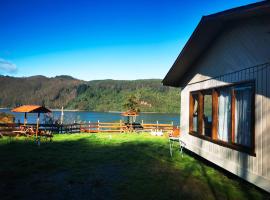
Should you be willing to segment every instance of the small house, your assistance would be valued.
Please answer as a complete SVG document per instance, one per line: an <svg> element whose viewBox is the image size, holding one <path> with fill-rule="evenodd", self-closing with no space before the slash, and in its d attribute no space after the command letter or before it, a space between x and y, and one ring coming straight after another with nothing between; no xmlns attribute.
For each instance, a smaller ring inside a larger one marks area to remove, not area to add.
<svg viewBox="0 0 270 200"><path fill-rule="evenodd" d="M228 171L269 192L270 192L270 1L264 1L232 9L203 17L187 42L173 65L163 80L164 85L181 88L180 126L182 139L186 144L187 149Z"/></svg>

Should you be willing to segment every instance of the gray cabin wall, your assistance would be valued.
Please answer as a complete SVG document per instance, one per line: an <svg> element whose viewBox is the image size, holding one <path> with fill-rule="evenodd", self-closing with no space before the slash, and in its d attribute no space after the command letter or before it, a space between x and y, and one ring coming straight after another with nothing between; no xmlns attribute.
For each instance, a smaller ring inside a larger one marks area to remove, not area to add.
<svg viewBox="0 0 270 200"><path fill-rule="evenodd" d="M192 80L188 83L193 83L201 80L207 78L225 74L249 67L259 64L265 63L270 61L270 55L269 51L270 41L270 16L266 17L258 18L252 18L248 20L235 22L227 25L225 30L213 43L201 57L194 65L189 71L188 75L192 75ZM194 77L194 74L198 74L198 75Z"/></svg>
<svg viewBox="0 0 270 200"><path fill-rule="evenodd" d="M181 128L182 138L185 142L188 149L229 171L262 188L270 192L270 79L270 64L260 65L264 63L270 62L270 22L269 18L253 19L248 21L231 24L229 29L218 38L213 45L196 64L190 72L193 78L190 81L188 85L181 89L181 119L180 124ZM256 156L252 156L193 136L188 134L189 128L189 95L191 91L210 88L248 80L255 80L256 89L255 100L255 150ZM249 68L256 65L260 66Z"/></svg>

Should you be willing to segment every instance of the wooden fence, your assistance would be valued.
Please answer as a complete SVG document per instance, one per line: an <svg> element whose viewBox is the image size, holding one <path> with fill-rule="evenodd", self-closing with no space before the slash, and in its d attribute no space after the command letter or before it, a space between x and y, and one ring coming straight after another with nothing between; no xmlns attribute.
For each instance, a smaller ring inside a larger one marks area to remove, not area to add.
<svg viewBox="0 0 270 200"><path fill-rule="evenodd" d="M78 133L80 132L81 124L77 123L73 123L71 124L65 124L61 125L57 124L41 124L39 125L39 129L43 130L47 130L52 132L55 133ZM0 133L7 133L7 134L15 130L18 130L20 126L24 125L20 123L11 123L5 124L1 123L0 126ZM36 126L36 124L28 124L25 126L35 128Z"/></svg>
<svg viewBox="0 0 270 200"><path fill-rule="evenodd" d="M169 131L173 130L173 123L169 124L162 124L158 123L158 122L153 124L147 123L137 123L129 124L125 123L120 120L119 122L99 122L90 123L92 122L81 124L81 132L88 132L92 133L103 132L130 132L137 131L135 132L143 131L160 130L165 131Z"/></svg>
<svg viewBox="0 0 270 200"><path fill-rule="evenodd" d="M40 123L39 128L44 130L48 130L55 133L76 133L85 132L89 133L108 132L145 132L153 130L161 130L165 132L173 130L173 123L169 124L151 123L153 124L147 123L137 123L129 124L125 123L121 120L118 122L103 122L97 121L99 122L78 123L64 124L63 125L57 124L41 124ZM16 123L13 123L9 124L0 124L0 133L8 133L20 128L19 127L24 124ZM27 124L27 126L31 126L35 128L36 124Z"/></svg>

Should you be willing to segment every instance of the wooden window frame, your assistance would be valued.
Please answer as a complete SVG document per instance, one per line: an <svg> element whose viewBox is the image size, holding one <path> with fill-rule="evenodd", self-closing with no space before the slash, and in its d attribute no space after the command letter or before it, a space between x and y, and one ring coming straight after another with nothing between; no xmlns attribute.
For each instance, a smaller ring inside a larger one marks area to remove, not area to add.
<svg viewBox="0 0 270 200"><path fill-rule="evenodd" d="M255 151L255 80L250 80L248 81L244 81L230 84L223 86L218 87L214 87L206 89L193 91L190 92L189 119L189 134L196 137L200 138L222 146L246 153L252 156L256 156ZM249 147L234 143L235 120L235 96L234 91L235 90L231 89L232 93L231 98L231 116L230 141L226 142L218 139L218 95L218 91L224 88L233 88L231 87L246 85L244 84L249 84L252 86L251 117L251 146ZM212 90L212 134L211 132L212 137L207 137L209 136L202 135L202 125L204 104L203 93ZM198 108L198 126L197 128L198 132L193 132L193 121L194 101L193 97L194 93L199 95Z"/></svg>
<svg viewBox="0 0 270 200"><path fill-rule="evenodd" d="M194 99L192 95L194 94L190 93L189 100L189 132L193 132L193 120L194 106Z"/></svg>
<svg viewBox="0 0 270 200"><path fill-rule="evenodd" d="M218 125L217 127L218 121L218 91L214 89L212 91L212 136L213 140L218 140Z"/></svg>
<svg viewBox="0 0 270 200"><path fill-rule="evenodd" d="M190 94L190 98L189 115L189 122L190 120L189 128L189 132L191 132L201 134L202 132L201 128L199 128L202 124L202 115L203 117L202 108L203 102L202 93L200 92L195 92ZM194 103L195 101L193 97L194 95L198 95L198 99L197 116L197 132L193 131L194 130L193 127L194 107ZM200 107L198 106L201 105Z"/></svg>

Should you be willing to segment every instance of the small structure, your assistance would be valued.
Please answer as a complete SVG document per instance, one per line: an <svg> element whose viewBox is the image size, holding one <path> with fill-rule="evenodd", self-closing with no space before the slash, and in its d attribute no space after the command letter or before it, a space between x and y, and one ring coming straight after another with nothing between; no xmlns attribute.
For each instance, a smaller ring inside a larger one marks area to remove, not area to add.
<svg viewBox="0 0 270 200"><path fill-rule="evenodd" d="M163 85L181 87L181 117L180 121L181 139L186 144L186 148L213 163L250 182L270 192L270 98L270 39L269 35L270 19L270 1L264 1L232 9L203 17L163 81Z"/></svg>
<svg viewBox="0 0 270 200"><path fill-rule="evenodd" d="M38 113L37 119L36 132L36 140L37 138L39 126L40 117L40 113L48 113L52 111L47 108L43 106L35 105L22 105L24 106L20 106L13 109L12 112L18 112L25 113L24 118L24 125L28 124L27 123L27 113Z"/></svg>
<svg viewBox="0 0 270 200"><path fill-rule="evenodd" d="M138 130L142 130L143 128L141 124L140 123L136 123L136 117L139 116L138 112L134 110L128 110L128 111L121 113L121 115L127 117L127 122L125 124L128 130L129 131Z"/></svg>
<svg viewBox="0 0 270 200"><path fill-rule="evenodd" d="M128 110L128 111L121 113L121 115L127 117L127 123L130 124L134 123L136 121L136 117L139 116L138 112L137 112L133 110Z"/></svg>

